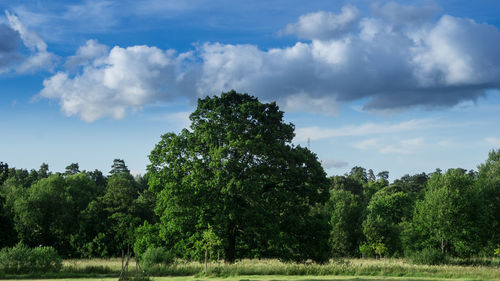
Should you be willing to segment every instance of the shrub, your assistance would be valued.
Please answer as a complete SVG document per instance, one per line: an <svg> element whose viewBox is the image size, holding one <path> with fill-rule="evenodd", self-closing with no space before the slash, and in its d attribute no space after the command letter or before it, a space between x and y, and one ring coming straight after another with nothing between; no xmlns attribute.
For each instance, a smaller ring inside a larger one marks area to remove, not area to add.
<svg viewBox="0 0 500 281"><path fill-rule="evenodd" d="M173 258L166 252L164 248L158 247L149 247L144 253L142 256L142 260L141 260L143 268L150 268L153 266L163 264L169 264L173 262Z"/></svg>
<svg viewBox="0 0 500 281"><path fill-rule="evenodd" d="M3 267L4 271L8 273L18 273L41 272L56 272L60 270L62 265L62 260L53 247L44 247L30 248L19 242L16 246L9 248L5 248L0 251L0 266Z"/></svg>
<svg viewBox="0 0 500 281"><path fill-rule="evenodd" d="M36 271L43 272L56 272L60 270L62 266L62 260L55 249L51 247L37 247L32 249L33 258L34 263L33 266Z"/></svg>
<svg viewBox="0 0 500 281"><path fill-rule="evenodd" d="M424 249L411 255L411 261L416 264L436 265L446 263L446 257L440 250L433 248L424 248Z"/></svg>
<svg viewBox="0 0 500 281"><path fill-rule="evenodd" d="M16 246L9 248L5 248L0 251L0 266L3 267L4 271L8 273L18 273L29 272L32 268L33 259L32 254L32 250L23 244L19 242Z"/></svg>

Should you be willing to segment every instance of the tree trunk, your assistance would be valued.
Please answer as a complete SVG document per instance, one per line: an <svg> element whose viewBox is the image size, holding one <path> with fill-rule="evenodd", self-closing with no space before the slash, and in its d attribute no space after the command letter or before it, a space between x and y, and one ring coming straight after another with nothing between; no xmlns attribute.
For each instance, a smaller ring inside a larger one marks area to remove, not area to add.
<svg viewBox="0 0 500 281"><path fill-rule="evenodd" d="M228 237L228 243L225 249L225 262L228 263L234 263L235 259L236 238L236 230L233 222L229 222L228 225L227 229Z"/></svg>
<svg viewBox="0 0 500 281"><path fill-rule="evenodd" d="M205 274L207 274L207 270L208 256L208 249L206 249L205 252Z"/></svg>
<svg viewBox="0 0 500 281"><path fill-rule="evenodd" d="M217 253L217 257L218 269L219 274L220 272L220 253L218 249Z"/></svg>

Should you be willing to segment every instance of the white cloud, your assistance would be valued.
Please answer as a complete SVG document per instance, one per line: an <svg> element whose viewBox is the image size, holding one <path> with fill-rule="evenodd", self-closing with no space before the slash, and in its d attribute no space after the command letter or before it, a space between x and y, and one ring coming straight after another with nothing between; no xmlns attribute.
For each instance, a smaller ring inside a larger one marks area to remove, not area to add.
<svg viewBox="0 0 500 281"><path fill-rule="evenodd" d="M47 45L37 33L27 28L19 19L16 15L9 13L9 11L5 11L6 16L9 24L12 29L18 32L24 45L28 48L30 52L29 57L22 60L19 64L15 66L15 71L22 73L43 69L53 70L58 58L53 54L47 51Z"/></svg>
<svg viewBox="0 0 500 281"><path fill-rule="evenodd" d="M379 140L375 138L371 138L353 144L354 147L360 150L365 150L373 148L379 145Z"/></svg>
<svg viewBox="0 0 500 281"><path fill-rule="evenodd" d="M295 141L303 141L308 139L315 140L327 139L336 137L355 136L361 136L382 134L386 134L409 131L420 130L434 127L434 121L430 119L413 119L411 120L393 124L385 123L367 123L357 126L351 126L339 128L326 128L315 126L314 127L300 128L296 129L296 134ZM375 143L372 139L371 144Z"/></svg>
<svg viewBox="0 0 500 281"><path fill-rule="evenodd" d="M500 42L500 33L495 27L484 24L478 24L471 20L467 19L460 19L446 15L441 18L433 29L415 46L413 60L416 67L416 75L421 86L451 85L449 86L472 85L479 85L492 82L500 76L500 55L495 54L497 50L489 44L495 44Z"/></svg>
<svg viewBox="0 0 500 281"><path fill-rule="evenodd" d="M392 138L382 137L380 138L371 138L360 141L353 144L353 148L354 147L360 150L369 150L376 151L381 154L388 154L392 153L401 154L410 154L414 153L423 145L424 139L421 137L399 140L395 140Z"/></svg>
<svg viewBox="0 0 500 281"><path fill-rule="evenodd" d="M7 17L9 23L11 27L19 33L24 44L28 48L33 51L37 50L40 51L46 51L47 47L46 43L42 39L38 34L26 28L21 22L18 17L6 10L5 13Z"/></svg>
<svg viewBox="0 0 500 281"><path fill-rule="evenodd" d="M384 146L379 149L379 152L382 154L394 153L397 154L411 154L416 152L418 148L422 146L423 142L423 138L419 137L420 138L415 138L402 140L400 141L396 144L392 144Z"/></svg>
<svg viewBox="0 0 500 281"><path fill-rule="evenodd" d="M288 34L296 34L299 38L310 39L330 39L346 33L352 29L359 17L359 12L357 8L353 6L347 5L341 8L341 14L334 14L329 12L321 11L300 16L300 17L297 23L287 25L283 33Z"/></svg>
<svg viewBox="0 0 500 281"><path fill-rule="evenodd" d="M109 49L106 45L100 44L95 40L87 40L85 45L79 48L74 56L71 56L66 59L65 66L70 69L72 69L78 66L87 65L92 61L96 59L105 57ZM102 62L96 61L94 62L98 65Z"/></svg>
<svg viewBox="0 0 500 281"><path fill-rule="evenodd" d="M64 112L68 115L79 115L84 120L90 122L106 116L110 116L116 119L123 118L127 110L137 111L144 105L159 99L167 99L174 90L176 77L176 68L178 61L183 56L178 56L172 51L163 51L155 47L141 46L135 46L126 48L115 47L103 56L89 59L78 74L71 76L67 73L60 72L43 82L44 88L39 95L45 98L58 99ZM71 56L70 60L76 58Z"/></svg>

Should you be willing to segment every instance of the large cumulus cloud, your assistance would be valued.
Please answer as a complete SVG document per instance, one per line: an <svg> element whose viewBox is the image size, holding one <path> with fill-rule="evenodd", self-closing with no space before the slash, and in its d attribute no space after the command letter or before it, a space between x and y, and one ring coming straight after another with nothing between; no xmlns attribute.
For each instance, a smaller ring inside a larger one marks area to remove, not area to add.
<svg viewBox="0 0 500 281"><path fill-rule="evenodd" d="M264 50L254 45L234 45L218 43L199 44L191 53L179 54L171 50L163 51L153 47L137 46L126 48L115 47L108 51L107 47L95 48L96 41L90 41L73 57L67 60L67 65L83 62L84 66L74 74L69 70L59 73L45 81L41 96L59 100L64 111L69 115L78 114L85 120L90 121L106 116L122 118L128 108L134 110L146 104L180 95L192 98L215 94L232 89L257 95L265 100L276 100L287 109L335 114L343 104L362 99L366 101L364 108L368 110L398 110L418 106L427 108L452 106L462 101L475 100L489 89L500 89L500 54L496 49L500 44L500 32L494 26L448 15L436 16L434 7L419 8L390 3L383 6L374 6L370 16L361 17L356 7L346 6L338 14L322 11L305 15L284 28L281 34L291 34L305 40L287 47ZM87 59L84 54L94 53Z"/></svg>
<svg viewBox="0 0 500 281"><path fill-rule="evenodd" d="M76 55L68 58L66 64L70 67L79 67L77 74L73 75L67 72L59 72L43 82L44 88L39 95L44 98L54 98L59 100L62 110L68 115L80 115L82 119L89 122L106 116L110 116L117 119L124 117L127 109L136 110L149 103L162 99L168 99L172 93L175 93L176 78L175 74L176 68L183 56L176 56L173 50L164 51L155 47L141 46L135 46L126 48L116 47L107 52L107 47L89 39L86 44L79 49Z"/></svg>

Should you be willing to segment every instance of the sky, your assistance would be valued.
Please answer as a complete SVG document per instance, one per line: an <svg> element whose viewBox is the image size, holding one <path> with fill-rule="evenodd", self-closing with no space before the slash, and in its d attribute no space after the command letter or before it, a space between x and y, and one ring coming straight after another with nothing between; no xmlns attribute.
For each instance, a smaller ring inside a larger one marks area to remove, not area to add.
<svg viewBox="0 0 500 281"><path fill-rule="evenodd" d="M249 93L263 102L275 101L285 113L285 121L296 125L294 145L308 146L319 158L328 175L342 175L357 165L376 172L389 171L392 180L404 175L453 168L475 169L486 160L489 150L500 148L500 5L497 0L387 1L352 0L348 1L312 0L241 1L237 0L156 0L16 1L0 0L0 161L8 163L10 167L37 169L43 163L48 163L51 171L62 171L71 163L79 163L81 170L101 170L108 173L114 158L123 159L134 174L145 173L149 154L164 132L178 132L189 125L189 114L195 109L197 99L231 90Z"/></svg>

